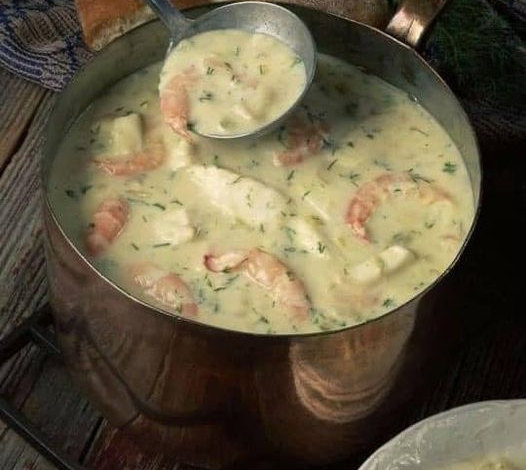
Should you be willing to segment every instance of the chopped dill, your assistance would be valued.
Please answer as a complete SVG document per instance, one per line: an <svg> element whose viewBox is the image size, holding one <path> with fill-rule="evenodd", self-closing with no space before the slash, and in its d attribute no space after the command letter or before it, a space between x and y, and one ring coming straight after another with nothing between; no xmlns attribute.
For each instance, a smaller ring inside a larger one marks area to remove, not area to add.
<svg viewBox="0 0 526 470"><path fill-rule="evenodd" d="M335 159L327 166L326 170L328 171L332 170L331 169L338 160L339 159Z"/></svg>
<svg viewBox="0 0 526 470"><path fill-rule="evenodd" d="M442 171L449 174L453 174L456 172L457 168L457 164L453 163L448 161L449 162L444 163L444 167L443 165Z"/></svg>
<svg viewBox="0 0 526 470"><path fill-rule="evenodd" d="M213 100L214 96L212 92L207 91L203 91L203 93L199 98L199 100L200 102L209 101Z"/></svg>

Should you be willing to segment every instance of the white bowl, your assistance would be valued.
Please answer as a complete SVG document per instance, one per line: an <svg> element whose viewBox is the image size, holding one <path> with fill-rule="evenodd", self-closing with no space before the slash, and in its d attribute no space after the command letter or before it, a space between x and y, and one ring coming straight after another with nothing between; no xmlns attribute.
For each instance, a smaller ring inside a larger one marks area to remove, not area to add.
<svg viewBox="0 0 526 470"><path fill-rule="evenodd" d="M445 470L448 466L468 460L479 460L485 458L504 457L522 469L526 470L526 400L485 401L455 408L423 420L408 428L381 447L365 461L359 470Z"/></svg>

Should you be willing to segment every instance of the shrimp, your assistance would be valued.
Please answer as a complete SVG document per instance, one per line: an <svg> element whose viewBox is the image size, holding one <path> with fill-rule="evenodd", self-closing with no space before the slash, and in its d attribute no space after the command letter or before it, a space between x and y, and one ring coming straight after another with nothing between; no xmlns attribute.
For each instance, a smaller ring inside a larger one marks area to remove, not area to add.
<svg viewBox="0 0 526 470"><path fill-rule="evenodd" d="M86 245L89 252L92 256L97 256L103 253L115 239L119 236L127 222L129 215L129 206L127 202L119 198L105 200L98 208L93 217L93 221L90 226L86 239Z"/></svg>
<svg viewBox="0 0 526 470"><path fill-rule="evenodd" d="M157 140L146 144L144 149L136 153L128 155L124 155L116 159L103 156L93 159L96 166L110 175L115 176L130 176L152 170L160 166L163 162L165 158L165 151L164 144Z"/></svg>
<svg viewBox="0 0 526 470"><path fill-rule="evenodd" d="M353 232L357 237L369 242L370 240L366 231L366 226L367 222L379 205L390 198L393 194L400 193L406 196L415 196L423 203L427 205L432 204L438 201L444 200L451 201L450 195L445 191L421 179L417 179L409 172L395 173L384 174L362 185L357 191L349 204L346 216L346 222L350 225Z"/></svg>
<svg viewBox="0 0 526 470"><path fill-rule="evenodd" d="M274 164L277 166L285 166L294 165L303 161L308 156L314 154L322 149L329 129L326 123L320 122L306 124L296 116L286 124L285 128L287 135L287 149L274 157Z"/></svg>
<svg viewBox="0 0 526 470"><path fill-rule="evenodd" d="M193 140L188 130L189 104L189 100L188 91L195 81L197 77L195 69L195 65L187 69L183 72L175 75L170 78L167 83L160 91L160 101L161 111L164 117L165 122L177 133L189 141Z"/></svg>
<svg viewBox="0 0 526 470"><path fill-rule="evenodd" d="M155 300L185 317L195 317L199 311L195 302L191 291L185 282L175 273L165 270L150 262L145 262L133 266L131 270L135 284L142 288L144 293Z"/></svg>
<svg viewBox="0 0 526 470"><path fill-rule="evenodd" d="M291 310L297 320L302 321L308 318L310 307L310 302L302 282L280 261L275 256L258 249L229 252L219 256L205 255L204 264L207 269L214 272L224 272L241 271L251 280L269 292L275 300Z"/></svg>

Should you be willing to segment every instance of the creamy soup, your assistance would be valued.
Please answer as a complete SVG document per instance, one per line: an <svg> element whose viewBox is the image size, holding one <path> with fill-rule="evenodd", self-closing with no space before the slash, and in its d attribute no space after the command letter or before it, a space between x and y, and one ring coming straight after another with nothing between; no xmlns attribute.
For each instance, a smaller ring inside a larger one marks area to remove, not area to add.
<svg viewBox="0 0 526 470"><path fill-rule="evenodd" d="M289 47L273 37L263 34L253 34L239 30L219 30L199 34L180 42L167 58L161 73L160 86L161 105L168 124L181 135L188 137L188 129L207 135L233 135L253 132L280 117L291 108L305 88L306 74L304 63Z"/></svg>
<svg viewBox="0 0 526 470"><path fill-rule="evenodd" d="M483 459L471 460L458 463L448 467L447 470L522 470L526 468L522 466L525 462L523 458L519 463L516 459L511 460L503 457L496 457L490 458L488 457Z"/></svg>
<svg viewBox="0 0 526 470"><path fill-rule="evenodd" d="M339 60L321 54L315 81L297 113L280 130L262 137L229 141L204 138L191 133L190 139L180 136L162 121L157 87L161 64L153 65L120 81L94 102L68 131L53 167L50 184L50 200L62 226L77 246L103 274L142 300L193 320L230 329L271 334L339 329L372 319L408 301L436 279L454 259L473 221L474 209L470 182L461 155L447 134L421 106L404 93L377 78Z"/></svg>

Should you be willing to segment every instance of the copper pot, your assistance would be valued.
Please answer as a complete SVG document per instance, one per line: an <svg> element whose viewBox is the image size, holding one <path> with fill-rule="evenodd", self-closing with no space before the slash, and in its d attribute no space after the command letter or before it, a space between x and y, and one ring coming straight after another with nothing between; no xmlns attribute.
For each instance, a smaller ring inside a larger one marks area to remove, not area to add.
<svg viewBox="0 0 526 470"><path fill-rule="evenodd" d="M129 295L97 271L65 235L47 198L44 208L47 262L51 301L60 344L73 378L110 422L137 437L139 444L178 456L183 461L213 468L223 467L250 457L270 457L311 464L333 462L365 449L401 426L400 417L419 391L443 350L448 334L438 337L449 313L436 307L446 272L420 295L381 317L341 331L302 335L269 336L223 330L167 314ZM413 96L442 124L461 151L471 178L475 206L479 207L481 172L477 141L465 113L450 89L413 49L444 1L434 0L407 0L386 29L402 41L369 26L322 12L289 5L310 27L320 51L361 66ZM64 132L97 95L121 78L163 57L168 38L166 29L155 20L121 37L98 54L73 80L59 98L49 122L43 160L43 185L46 190L51 166ZM188 10L188 16L198 16L213 6Z"/></svg>

